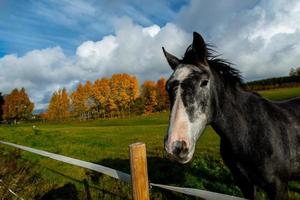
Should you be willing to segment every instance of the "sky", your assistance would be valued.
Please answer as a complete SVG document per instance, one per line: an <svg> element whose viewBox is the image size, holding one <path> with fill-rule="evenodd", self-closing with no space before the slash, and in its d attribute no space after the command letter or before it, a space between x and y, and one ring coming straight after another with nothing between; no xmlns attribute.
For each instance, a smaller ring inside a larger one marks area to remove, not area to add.
<svg viewBox="0 0 300 200"><path fill-rule="evenodd" d="M147 79L157 80L162 76L168 77L172 73L163 56L161 48L163 46L170 52L178 57L182 57L187 47L192 42L192 32L197 31L202 35L207 43L212 44L220 56L233 63L235 68L239 69L246 81L287 75L292 67L299 67L300 53L300 0L243 0L137 0L26 0L22 1L12 0L0 0L0 92L8 93L14 88L25 87L37 110L46 108L53 92L58 89L65 87L69 91L74 90L79 82L96 79L116 73L129 73L138 77L140 83Z"/></svg>

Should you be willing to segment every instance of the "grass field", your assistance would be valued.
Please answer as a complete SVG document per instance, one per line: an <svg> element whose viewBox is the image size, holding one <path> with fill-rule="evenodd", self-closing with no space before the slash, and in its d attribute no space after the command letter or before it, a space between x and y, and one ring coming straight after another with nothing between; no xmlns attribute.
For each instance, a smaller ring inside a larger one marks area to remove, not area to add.
<svg viewBox="0 0 300 200"><path fill-rule="evenodd" d="M123 119L106 119L84 122L76 122L57 124L45 124L41 123L31 124L21 124L16 126L0 125L0 139L11 142L68 156L112 167L129 173L128 145L135 142L145 142L147 146L148 158L149 177L153 182L205 189L235 195L241 195L238 189L234 184L228 169L224 166L219 154L219 139L215 132L209 126L198 142L194 160L191 164L183 165L171 162L164 158L163 145L163 138L167 128L168 113L160 113L147 116L142 116ZM46 192L56 195L61 190L74 194L74 189L79 199L87 199L89 191L92 199L126 199L130 198L129 186L125 183L120 182L113 179L84 169L59 162L28 153L16 151L12 148L1 146L0 165L9 167L0 167L0 179L7 182L12 187L24 198L28 199L41 197ZM287 88L260 92L262 95L274 100L285 99L300 95L300 88ZM152 199L159 199L174 198L174 194L153 189L152 194ZM290 195L294 198L300 197L295 191L299 190L297 183L292 183ZM19 182L23 187L21 191L17 184L13 185L13 181L16 176L20 177ZM0 195L10 195L0 187ZM184 196L176 196L177 199L189 199ZM89 187L84 187L87 180ZM37 188L38 183L44 185Z"/></svg>
<svg viewBox="0 0 300 200"><path fill-rule="evenodd" d="M300 96L300 87L294 87L292 88L282 88L270 90L262 91L259 92L261 95L269 99L274 100L280 100L287 99L295 97Z"/></svg>

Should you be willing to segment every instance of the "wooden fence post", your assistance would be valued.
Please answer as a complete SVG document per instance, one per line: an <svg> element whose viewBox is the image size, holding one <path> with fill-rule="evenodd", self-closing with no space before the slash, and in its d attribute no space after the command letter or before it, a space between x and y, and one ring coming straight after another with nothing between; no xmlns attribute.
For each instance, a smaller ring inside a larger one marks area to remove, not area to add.
<svg viewBox="0 0 300 200"><path fill-rule="evenodd" d="M129 144L130 152L130 158L131 172L132 188L132 192L133 200L149 200L149 184L148 179L147 164L146 149L146 145L143 143L135 143L130 145Z"/></svg>

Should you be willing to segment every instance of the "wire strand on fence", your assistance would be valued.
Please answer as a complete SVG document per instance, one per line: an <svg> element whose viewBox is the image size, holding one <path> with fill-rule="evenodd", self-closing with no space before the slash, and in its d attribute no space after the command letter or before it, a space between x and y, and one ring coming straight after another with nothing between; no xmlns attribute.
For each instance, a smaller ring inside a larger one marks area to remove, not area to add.
<svg viewBox="0 0 300 200"><path fill-rule="evenodd" d="M57 154L51 153L46 151L35 149L28 147L11 143L10 142L0 141L0 143L15 147L16 148L24 150L33 153L50 158L56 160L64 162L70 164L78 166L85 168L102 173L117 179L130 183L131 181L130 175L126 173L110 168L100 165L89 162L84 161Z"/></svg>
<svg viewBox="0 0 300 200"><path fill-rule="evenodd" d="M151 183L149 184L153 187L158 187L166 190L170 190L176 192L188 195L199 197L203 198L207 200L243 200L243 198L233 196L229 195L212 192L193 188L188 188L172 186L165 185L159 184Z"/></svg>
<svg viewBox="0 0 300 200"><path fill-rule="evenodd" d="M77 166L96 171L109 176L129 183L131 182L131 178L129 174L116 170L111 168L85 161L80 160L57 154L24 146L3 141L0 140L0 143L20 149L43 156L56 160ZM209 191L191 188L178 187L165 185L160 184L150 183L150 186L164 189L188 195L199 197L208 200L242 200L243 198L227 195Z"/></svg>

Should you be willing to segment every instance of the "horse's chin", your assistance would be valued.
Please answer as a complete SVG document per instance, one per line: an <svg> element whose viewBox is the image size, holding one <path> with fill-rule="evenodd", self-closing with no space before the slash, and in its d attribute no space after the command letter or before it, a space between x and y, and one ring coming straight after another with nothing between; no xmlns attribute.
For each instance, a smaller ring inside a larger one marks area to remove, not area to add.
<svg viewBox="0 0 300 200"><path fill-rule="evenodd" d="M192 159L192 157L188 157L188 158L181 159L177 159L175 160L181 164L185 164L189 163Z"/></svg>

